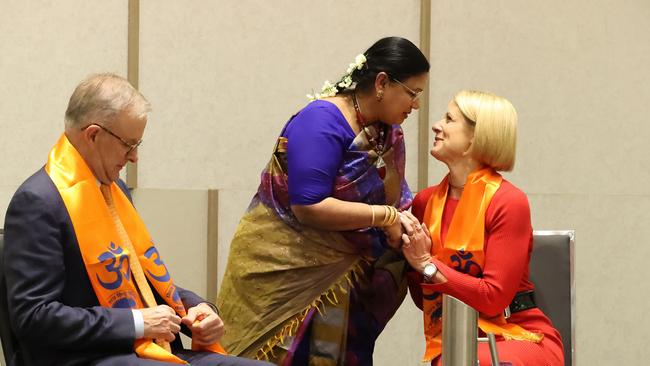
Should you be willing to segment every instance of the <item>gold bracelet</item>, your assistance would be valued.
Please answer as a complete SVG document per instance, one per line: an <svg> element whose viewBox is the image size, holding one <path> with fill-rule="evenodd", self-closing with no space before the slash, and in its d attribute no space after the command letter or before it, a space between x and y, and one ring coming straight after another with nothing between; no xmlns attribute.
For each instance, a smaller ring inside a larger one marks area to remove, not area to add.
<svg viewBox="0 0 650 366"><path fill-rule="evenodd" d="M390 210L387 205L383 205L384 209L384 218L382 222L382 227L390 226L388 224L388 223L390 219Z"/></svg>
<svg viewBox="0 0 650 366"><path fill-rule="evenodd" d="M381 205L384 209L384 217L380 225L378 226L384 227L391 226L395 224L397 222L398 218L398 212L396 208L392 206L388 205Z"/></svg>
<svg viewBox="0 0 650 366"><path fill-rule="evenodd" d="M375 225L375 214L374 205L370 205L372 216L371 225L369 226L374 227Z"/></svg>
<svg viewBox="0 0 650 366"><path fill-rule="evenodd" d="M389 226L391 226L395 224L397 222L398 218L398 212L396 208L392 206L388 206L390 211L391 211L391 219L389 223Z"/></svg>
<svg viewBox="0 0 650 366"><path fill-rule="evenodd" d="M391 226L392 221L393 219L392 214L393 216L393 213L390 207L391 206L385 205L386 210L387 212L386 217L385 226Z"/></svg>

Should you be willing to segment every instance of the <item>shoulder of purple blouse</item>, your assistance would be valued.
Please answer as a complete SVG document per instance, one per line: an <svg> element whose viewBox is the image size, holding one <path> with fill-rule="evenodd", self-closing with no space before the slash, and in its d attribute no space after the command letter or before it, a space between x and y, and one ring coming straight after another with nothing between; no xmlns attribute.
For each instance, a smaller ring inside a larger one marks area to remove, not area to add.
<svg viewBox="0 0 650 366"><path fill-rule="evenodd" d="M319 130L312 127L324 127L326 131L332 127L347 137L354 137L354 133L345 118L336 105L330 102L319 100L315 100L305 106L293 116L286 124L281 135L287 138L293 128L291 122L297 119L297 120L301 121L307 117L311 119L318 115L334 117L334 118L327 118L323 119L331 121L325 125L321 124L310 124L309 126L311 131L317 131Z"/></svg>

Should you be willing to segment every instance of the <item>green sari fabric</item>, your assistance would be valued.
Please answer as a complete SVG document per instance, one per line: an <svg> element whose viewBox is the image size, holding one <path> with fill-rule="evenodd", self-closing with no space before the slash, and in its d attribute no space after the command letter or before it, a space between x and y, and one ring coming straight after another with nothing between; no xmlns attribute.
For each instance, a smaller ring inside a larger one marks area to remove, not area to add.
<svg viewBox="0 0 650 366"><path fill-rule="evenodd" d="M228 263L217 301L227 331L221 342L230 354L282 362L282 355L277 355L275 350L288 350L292 340L308 313L317 309L310 335L341 345L329 356L325 355L323 360L312 364L343 364L351 319L349 310L360 308L350 298L352 293L377 319L376 334L367 334L372 340L370 348L374 347L374 339L400 305L406 293L405 266L403 258L388 248L382 231L376 228L367 228L346 232L324 231L301 225L292 214L288 200L286 157L287 140L280 136L269 163L263 172L261 186L239 224L231 244ZM342 164L334 185L332 197L344 200L374 204L390 204L402 210L410 206L412 197L404 178L404 145L401 127L379 124L365 128L354 140L344 155ZM341 320L333 323L322 313L334 308L343 314ZM376 151L377 144L367 136L381 136L382 151ZM363 293L373 293L382 300L364 298ZM383 272L381 282L372 276L379 271Z"/></svg>

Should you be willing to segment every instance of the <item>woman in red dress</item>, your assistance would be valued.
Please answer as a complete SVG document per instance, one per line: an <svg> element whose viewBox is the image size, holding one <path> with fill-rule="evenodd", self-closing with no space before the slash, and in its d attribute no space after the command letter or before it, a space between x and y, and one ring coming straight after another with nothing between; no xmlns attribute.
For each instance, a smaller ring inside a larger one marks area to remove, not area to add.
<svg viewBox="0 0 650 366"><path fill-rule="evenodd" d="M553 366L564 364L561 337L551 322L534 303L534 285L530 282L528 265L532 248L532 231L529 205L525 194L496 172L513 170L515 156L517 116L511 102L490 93L474 91L460 91L451 101L443 119L434 124L435 141L431 151L432 156L446 165L450 171L441 182L420 192L413 202L412 214L406 212L401 216L407 233L403 235L403 253L413 269L409 276L409 285L415 304L423 310L426 345L425 360L439 366L441 352L442 294L449 294L479 311L479 331L497 334L497 348L502 365ZM479 344L478 358L482 365L490 365L488 344ZM512 314L507 320L503 314L508 306Z"/></svg>

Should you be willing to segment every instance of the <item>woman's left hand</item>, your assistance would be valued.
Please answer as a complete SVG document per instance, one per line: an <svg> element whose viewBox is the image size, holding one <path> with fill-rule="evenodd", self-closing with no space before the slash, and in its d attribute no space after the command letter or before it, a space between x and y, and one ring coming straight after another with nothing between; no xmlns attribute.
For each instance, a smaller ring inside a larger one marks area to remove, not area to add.
<svg viewBox="0 0 650 366"><path fill-rule="evenodd" d="M428 229L425 224L420 224L418 219L409 212L401 212L401 221L405 231L402 237L403 244L402 249L404 256L413 268L420 273L422 273L425 265L431 261L431 251L432 243Z"/></svg>

